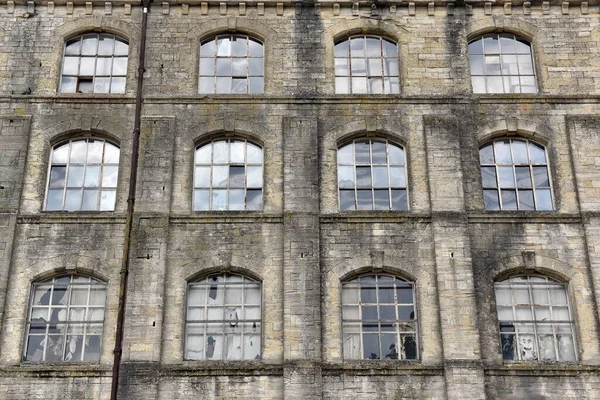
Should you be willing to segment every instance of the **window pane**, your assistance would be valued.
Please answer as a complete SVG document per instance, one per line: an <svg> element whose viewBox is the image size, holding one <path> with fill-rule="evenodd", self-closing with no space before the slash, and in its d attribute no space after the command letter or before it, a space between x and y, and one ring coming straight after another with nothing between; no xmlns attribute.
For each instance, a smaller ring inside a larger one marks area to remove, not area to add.
<svg viewBox="0 0 600 400"><path fill-rule="evenodd" d="M343 41L343 42L336 44L334 48L334 53L335 57L347 57L349 54L349 41Z"/></svg>
<svg viewBox="0 0 600 400"><path fill-rule="evenodd" d="M371 190L357 190L357 196L358 210L373 210L372 192Z"/></svg>
<svg viewBox="0 0 600 400"><path fill-rule="evenodd" d="M247 175L247 187L254 187L258 188L262 187L263 178L262 173L262 167L258 166L251 166L247 168L248 177Z"/></svg>
<svg viewBox="0 0 600 400"><path fill-rule="evenodd" d="M337 156L337 160L338 164L352 164L353 162L353 148L352 144L349 144L338 149Z"/></svg>
<svg viewBox="0 0 600 400"><path fill-rule="evenodd" d="M519 209L524 210L534 210L535 208L533 195L533 191L531 190L520 190L518 191L519 199Z"/></svg>
<svg viewBox="0 0 600 400"><path fill-rule="evenodd" d="M199 188L202 187L207 188L205 187L210 187L210 167L196 167L195 170L195 187Z"/></svg>
<svg viewBox="0 0 600 400"><path fill-rule="evenodd" d="M515 191L513 190L501 190L502 206L503 210L517 210L516 195Z"/></svg>
<svg viewBox="0 0 600 400"><path fill-rule="evenodd" d="M232 210L243 210L245 205L244 198L244 190L242 189L231 189L229 192L229 209Z"/></svg>
<svg viewBox="0 0 600 400"><path fill-rule="evenodd" d="M52 211L61 210L62 208L63 189L58 189L60 190L48 190L46 208L47 211Z"/></svg>
<svg viewBox="0 0 600 400"><path fill-rule="evenodd" d="M535 185L535 187L539 188L540 187L548 187L550 186L548 174L547 167L543 166L544 167L533 167L533 173Z"/></svg>
<svg viewBox="0 0 600 400"><path fill-rule="evenodd" d="M354 210L356 209L355 202L355 194L354 190L341 190L339 191L340 199L340 210Z"/></svg>
<svg viewBox="0 0 600 400"><path fill-rule="evenodd" d="M82 210L97 210L98 208L98 190L84 190L83 193L83 197Z"/></svg>
<svg viewBox="0 0 600 400"><path fill-rule="evenodd" d="M249 60L249 75L254 76L263 76L263 59L261 58L252 58L250 59Z"/></svg>
<svg viewBox="0 0 600 400"><path fill-rule="evenodd" d="M529 145L529 149L531 157L531 162L535 164L545 164L546 162L545 152L544 148L534 143L530 142Z"/></svg>
<svg viewBox="0 0 600 400"><path fill-rule="evenodd" d="M540 210L553 210L552 199L551 194L549 188L548 190L544 189L537 189L536 191L537 205L537 209Z"/></svg>
<svg viewBox="0 0 600 400"><path fill-rule="evenodd" d="M340 188L354 188L354 167L350 166L338 166L338 184Z"/></svg>
<svg viewBox="0 0 600 400"><path fill-rule="evenodd" d="M96 75L109 75L111 74L112 66L112 58L104 57L100 57L96 59Z"/></svg>
<svg viewBox="0 0 600 400"><path fill-rule="evenodd" d="M483 167L481 168L482 180L482 184L484 188L496 188L497 186L496 175L496 168L494 167Z"/></svg>
<svg viewBox="0 0 600 400"><path fill-rule="evenodd" d="M262 210L263 207L262 202L262 190L247 190L246 194L247 200L247 209L250 210Z"/></svg>
<svg viewBox="0 0 600 400"><path fill-rule="evenodd" d="M390 183L391 187L406 187L406 178L405 171L404 167L390 167Z"/></svg>
<svg viewBox="0 0 600 400"><path fill-rule="evenodd" d="M225 77L223 78L220 77L216 78L216 93L219 94L231 93L232 89L232 78L230 77Z"/></svg>
<svg viewBox="0 0 600 400"><path fill-rule="evenodd" d="M473 93L486 93L487 89L486 88L485 78L484 77L472 76L471 80L472 80Z"/></svg>
<svg viewBox="0 0 600 400"><path fill-rule="evenodd" d="M352 89L352 93L359 94L363 94L368 93L367 88L367 79L365 78L352 78L351 81Z"/></svg>
<svg viewBox="0 0 600 400"><path fill-rule="evenodd" d="M70 162L75 163L84 163L86 159L87 153L87 144L85 140L80 140L71 142Z"/></svg>
<svg viewBox="0 0 600 400"><path fill-rule="evenodd" d="M234 37L232 43L231 42L232 54L234 56L246 56L247 52L247 39L244 37Z"/></svg>
<svg viewBox="0 0 600 400"><path fill-rule="evenodd" d="M196 164L210 164L211 162L211 153L212 149L211 144L208 144L201 147L196 150L195 159Z"/></svg>
<svg viewBox="0 0 600 400"><path fill-rule="evenodd" d="M370 164L370 145L369 141L358 141L354 143L355 149L355 162L358 164Z"/></svg>
<svg viewBox="0 0 600 400"><path fill-rule="evenodd" d="M250 163L257 163L262 164L263 160L263 153L261 148L250 143L247 143L247 162Z"/></svg>
<svg viewBox="0 0 600 400"><path fill-rule="evenodd" d="M372 187L371 174L371 167L356 167L356 181L357 187L362 188L368 188Z"/></svg>
<svg viewBox="0 0 600 400"><path fill-rule="evenodd" d="M194 210L199 211L209 210L210 203L209 196L209 190L195 190L194 193Z"/></svg>
<svg viewBox="0 0 600 400"><path fill-rule="evenodd" d="M485 210L499 210L500 208L498 197L498 191L496 190L483 190Z"/></svg>
<svg viewBox="0 0 600 400"><path fill-rule="evenodd" d="M114 166L105 166L103 169L103 173L102 186L106 188L107 187L115 187L117 186L118 174L118 167Z"/></svg>
<svg viewBox="0 0 600 400"><path fill-rule="evenodd" d="M484 73L484 56L482 55L470 55L469 58L470 62L471 74L474 75L483 75Z"/></svg>
<svg viewBox="0 0 600 400"><path fill-rule="evenodd" d="M232 84L231 93L247 93L248 89L247 88L247 79L241 79L235 78L233 79L232 80Z"/></svg>
<svg viewBox="0 0 600 400"><path fill-rule="evenodd" d="M230 56L231 54L231 44L230 37L221 37L217 39L217 55L220 56Z"/></svg>
<svg viewBox="0 0 600 400"><path fill-rule="evenodd" d="M61 82L61 87L60 92L63 93L76 93L77 89L77 78L73 77L67 77L63 76Z"/></svg>
<svg viewBox="0 0 600 400"><path fill-rule="evenodd" d="M478 39L469 43L468 48L468 53L471 54L483 54L483 41L482 39Z"/></svg>
<svg viewBox="0 0 600 400"><path fill-rule="evenodd" d="M101 191L100 200L100 211L114 211L115 205L116 195L116 191L114 190L103 190Z"/></svg>
<svg viewBox="0 0 600 400"><path fill-rule="evenodd" d="M82 191L80 188L75 190L67 190L66 192L65 205L64 209L67 211L75 211L81 209Z"/></svg>
<svg viewBox="0 0 600 400"><path fill-rule="evenodd" d="M66 167L54 167L54 165L51 169L50 174L49 188L61 188L65 186Z"/></svg>
<svg viewBox="0 0 600 400"><path fill-rule="evenodd" d="M228 143L225 141L217 141L213 143L213 163L227 163L228 159Z"/></svg>
<svg viewBox="0 0 600 400"><path fill-rule="evenodd" d="M512 150L514 162L516 164L529 164L529 159L527 153L527 146L526 142L518 140L512 140Z"/></svg>
<svg viewBox="0 0 600 400"><path fill-rule="evenodd" d="M254 94L260 94L264 92L264 82L263 84L264 79L261 77L250 77L249 80L249 93Z"/></svg>
<svg viewBox="0 0 600 400"><path fill-rule="evenodd" d="M227 187L228 183L229 173L229 167L225 166L213 166L212 174L212 183L213 187Z"/></svg>
<svg viewBox="0 0 600 400"><path fill-rule="evenodd" d="M390 195L389 190L375 190L374 193L374 209L377 210L389 210L390 208L390 201L389 197Z"/></svg>
<svg viewBox="0 0 600 400"><path fill-rule="evenodd" d="M517 183L517 187L520 188L532 188L531 175L529 168L530 167L515 167L515 171ZM499 168L503 168L505 167L501 167Z"/></svg>
<svg viewBox="0 0 600 400"><path fill-rule="evenodd" d="M379 188L388 187L389 187L388 176L388 169L387 165L382 167L373 167L373 187ZM398 168L402 168L404 167L400 167Z"/></svg>
<svg viewBox="0 0 600 400"><path fill-rule="evenodd" d="M212 195L212 209L215 210L226 210L227 204L227 190L213 190Z"/></svg>
<svg viewBox="0 0 600 400"><path fill-rule="evenodd" d="M515 186L514 175L513 167L508 167L500 166L498 168L499 186L502 188L514 188Z"/></svg>
<svg viewBox="0 0 600 400"><path fill-rule="evenodd" d="M350 51L351 57L364 57L365 55L365 41L364 37L358 37L356 38L352 38L350 41Z"/></svg>
<svg viewBox="0 0 600 400"><path fill-rule="evenodd" d="M245 167L231 166L229 168L229 187L245 187ZM220 167L215 167L216 169Z"/></svg>
<svg viewBox="0 0 600 400"><path fill-rule="evenodd" d="M100 179L99 180L100 174L100 166L88 166L85 171L85 179L84 186L87 187L98 187ZM74 168L73 166L72 169Z"/></svg>
<svg viewBox="0 0 600 400"><path fill-rule="evenodd" d="M408 210L408 208L406 190L391 190L392 204L392 209L395 210Z"/></svg>
<svg viewBox="0 0 600 400"><path fill-rule="evenodd" d="M402 148L389 144L388 147L390 162L392 164L404 164L405 160L404 159L404 152Z"/></svg>
<svg viewBox="0 0 600 400"><path fill-rule="evenodd" d="M215 78L211 77L201 77L199 80L199 92L202 93L215 93Z"/></svg>

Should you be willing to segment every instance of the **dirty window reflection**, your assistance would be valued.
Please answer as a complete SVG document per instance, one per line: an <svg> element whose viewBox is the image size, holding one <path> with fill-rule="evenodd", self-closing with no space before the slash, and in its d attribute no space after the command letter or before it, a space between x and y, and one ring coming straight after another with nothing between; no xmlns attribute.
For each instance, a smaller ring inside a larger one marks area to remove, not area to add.
<svg viewBox="0 0 600 400"><path fill-rule="evenodd" d="M26 361L43 362L97 362L100 358L100 354L105 310L106 284L90 277L74 275L64 275L33 284L27 330L28 332L23 358Z"/></svg>
<svg viewBox="0 0 600 400"><path fill-rule="evenodd" d="M513 277L495 284L495 289L501 349L503 359L509 361L577 361L577 355L574 336L574 323L567 293L567 285L543 276L531 275Z"/></svg>
<svg viewBox="0 0 600 400"><path fill-rule="evenodd" d="M261 287L260 283L249 278L235 274L212 275L188 285L186 328L186 359L195 360L259 360L261 348Z"/></svg>
<svg viewBox="0 0 600 400"><path fill-rule="evenodd" d="M418 358L417 333L417 322L414 298L414 283L410 282L398 277L380 274L362 276L342 284L343 351L345 359L369 359L373 360L384 359L396 360L398 359L409 360Z"/></svg>

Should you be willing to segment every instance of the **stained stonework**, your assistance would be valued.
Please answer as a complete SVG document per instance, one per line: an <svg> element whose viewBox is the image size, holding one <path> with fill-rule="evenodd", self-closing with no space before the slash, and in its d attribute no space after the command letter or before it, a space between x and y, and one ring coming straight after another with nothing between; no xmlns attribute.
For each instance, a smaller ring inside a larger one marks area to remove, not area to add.
<svg viewBox="0 0 600 400"><path fill-rule="evenodd" d="M122 399L493 399L600 399L600 339L598 312L600 290L600 24L598 2L406 2L239 2L178 2L170 0L151 4L148 20L140 151L119 393ZM137 2L0 1L0 399L109 399L129 180L142 9ZM31 283L64 272L89 274L108 283L100 362L79 364L23 362ZM254 277L262 283L261 360L241 361L185 361L186 284L195 278L218 272L234 272ZM577 362L509 362L502 359L493 282L516 273L545 274L568 283L577 345ZM341 282L366 272L396 274L414 281L418 324L418 360L343 360ZM89 212L43 212L52 146L65 138L103 137L119 145L121 153L115 211ZM194 149L201 142L218 138L244 137L264 148L263 211L193 212ZM527 137L546 146L553 189L554 211L485 211L478 148L493 137ZM405 148L409 211L339 211L336 149L345 141L363 137L391 139ZM125 94L60 94L59 89L65 39L88 32L110 32L130 42ZM243 33L264 42L264 95L198 95L200 41L224 33ZM473 95L467 46L470 39L492 32L515 34L531 42L539 93ZM383 36L398 43L400 86L399 95L335 95L334 43L357 33Z"/></svg>

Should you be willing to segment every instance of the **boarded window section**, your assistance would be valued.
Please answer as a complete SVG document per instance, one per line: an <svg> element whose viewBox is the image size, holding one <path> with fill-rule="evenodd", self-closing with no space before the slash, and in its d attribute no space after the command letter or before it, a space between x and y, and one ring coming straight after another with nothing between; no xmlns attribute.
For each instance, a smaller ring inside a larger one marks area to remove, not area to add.
<svg viewBox="0 0 600 400"><path fill-rule="evenodd" d="M101 139L85 138L87 139L76 139L61 143L53 147L51 158L45 206L45 211L113 211L115 207L120 150L117 146Z"/></svg>
<svg viewBox="0 0 600 400"><path fill-rule="evenodd" d="M261 353L261 283L240 275L232 274L213 275L188 285L186 332L186 359L195 360L259 360Z"/></svg>
<svg viewBox="0 0 600 400"><path fill-rule="evenodd" d="M399 94L399 69L397 44L387 39L377 36L367 36L361 35L351 37L335 45L335 90L337 94Z"/></svg>
<svg viewBox="0 0 600 400"><path fill-rule="evenodd" d="M408 210L408 205L406 163L404 149L400 146L384 139L362 139L354 141L339 148L337 153L339 201L340 210Z"/></svg>
<svg viewBox="0 0 600 400"><path fill-rule="evenodd" d="M495 289L501 348L503 360L534 361L577 361L577 354L574 336L574 323L567 289L567 285L543 276L530 275L512 277L504 281L495 283Z"/></svg>
<svg viewBox="0 0 600 400"><path fill-rule="evenodd" d="M256 39L243 35L220 35L215 38L203 42L200 48L199 81L199 94L260 94L264 92L264 65L263 44Z"/></svg>
<svg viewBox="0 0 600 400"><path fill-rule="evenodd" d="M194 211L221 210L262 210L263 178L263 150L258 146L243 139L227 139L225 140L216 140L198 147L195 154L194 191Z"/></svg>
<svg viewBox="0 0 600 400"><path fill-rule="evenodd" d="M99 362L100 356L104 318L106 291L106 284L90 277L74 275L64 275L33 284L27 324L27 338L23 356L24 361L43 362Z"/></svg>
<svg viewBox="0 0 600 400"><path fill-rule="evenodd" d="M487 34L469 43L468 50L470 62L473 92L478 93L537 93L537 87L531 45L528 41L511 34L503 33L499 34Z"/></svg>
<svg viewBox="0 0 600 400"><path fill-rule="evenodd" d="M480 160L484 203L486 210L553 210L552 189L548 163L545 148L538 144L525 139L507 139L494 140L480 148Z"/></svg>
<svg viewBox="0 0 600 400"><path fill-rule="evenodd" d="M418 355L417 334L417 320L414 296L414 284L401 278L387 275L368 275L343 283L342 288L343 350L345 359L401 359L406 360L417 359Z"/></svg>
<svg viewBox="0 0 600 400"><path fill-rule="evenodd" d="M110 34L86 34L67 41L64 52L60 90L61 93L124 93L127 73L128 53L128 42L121 38Z"/></svg>

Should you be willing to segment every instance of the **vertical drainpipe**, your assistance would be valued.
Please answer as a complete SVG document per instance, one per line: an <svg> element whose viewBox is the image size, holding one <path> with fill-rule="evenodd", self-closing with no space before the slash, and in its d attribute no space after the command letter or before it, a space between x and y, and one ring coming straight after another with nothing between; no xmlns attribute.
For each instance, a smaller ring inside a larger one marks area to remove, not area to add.
<svg viewBox="0 0 600 400"><path fill-rule="evenodd" d="M150 0L143 0L142 6L143 12L142 19L136 93L135 112L129 186L127 204L127 210L124 235L124 243L120 275L118 315L117 319L113 367L112 371L111 400L117 400L120 368L122 352L123 332L126 299L127 279L129 270L130 248L132 229L132 224L135 201L139 152L143 82L145 60L147 21L148 12Z"/></svg>

